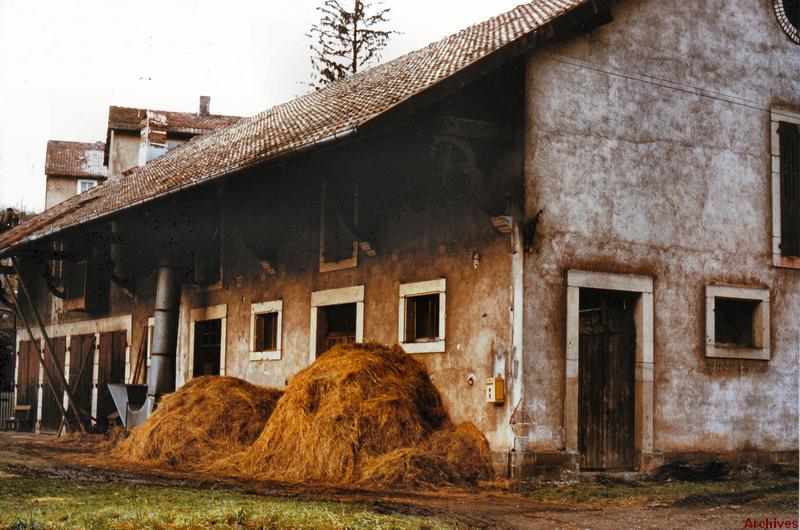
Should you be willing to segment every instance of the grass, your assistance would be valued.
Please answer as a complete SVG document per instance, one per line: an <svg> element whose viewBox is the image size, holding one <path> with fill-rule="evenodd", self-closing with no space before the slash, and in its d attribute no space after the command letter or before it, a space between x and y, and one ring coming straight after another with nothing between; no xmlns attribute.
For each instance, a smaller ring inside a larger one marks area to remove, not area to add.
<svg viewBox="0 0 800 530"><path fill-rule="evenodd" d="M214 490L196 490L182 488L136 485L126 483L71 481L61 479L17 476L0 471L0 528L7 529L141 529L184 529L193 528L244 529L286 529L290 528L343 529L433 529L450 527L445 520L409 515L376 513L365 506L330 502L317 502L267 497Z"/></svg>
<svg viewBox="0 0 800 530"><path fill-rule="evenodd" d="M621 506L646 505L652 503L695 505L749 504L758 503L779 506L798 506L798 483L796 478L765 477L742 480L711 482L653 481L632 481L600 476L597 480L559 485L530 483L522 483L516 488L520 493L534 500L551 504L595 506Z"/></svg>

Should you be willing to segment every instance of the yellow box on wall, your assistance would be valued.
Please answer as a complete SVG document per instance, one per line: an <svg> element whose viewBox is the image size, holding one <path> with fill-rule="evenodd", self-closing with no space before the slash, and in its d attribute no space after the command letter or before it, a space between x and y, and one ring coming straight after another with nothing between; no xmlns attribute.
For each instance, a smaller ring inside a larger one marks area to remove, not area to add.
<svg viewBox="0 0 800 530"><path fill-rule="evenodd" d="M486 380L486 401L489 403L499 404L504 403L504 380L500 377L493 377Z"/></svg>

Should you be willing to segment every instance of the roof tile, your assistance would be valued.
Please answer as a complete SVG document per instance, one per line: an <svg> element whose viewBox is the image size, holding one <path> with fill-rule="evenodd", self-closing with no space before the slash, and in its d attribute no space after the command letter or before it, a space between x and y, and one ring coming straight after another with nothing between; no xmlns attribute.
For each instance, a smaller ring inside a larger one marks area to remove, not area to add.
<svg viewBox="0 0 800 530"><path fill-rule="evenodd" d="M264 160L277 157L359 126L429 88L480 59L522 37L587 0L535 0L410 53L312 92L196 138L149 163L59 204L0 236L0 249L4 250L25 240L39 238L76 224L96 219L126 207L153 199L161 195ZM119 110L120 115L130 120L130 112Z"/></svg>

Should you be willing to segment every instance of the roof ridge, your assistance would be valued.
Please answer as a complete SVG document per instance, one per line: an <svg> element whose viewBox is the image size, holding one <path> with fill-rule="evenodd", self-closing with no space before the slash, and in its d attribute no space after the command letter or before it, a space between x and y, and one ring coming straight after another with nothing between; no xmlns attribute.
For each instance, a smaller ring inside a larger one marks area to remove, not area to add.
<svg viewBox="0 0 800 530"><path fill-rule="evenodd" d="M360 126L418 95L459 72L590 0L534 0L475 24L401 56L287 101L277 104L249 117L241 117L235 122L212 131L128 173L112 179L97 192L103 195L86 207L59 214L59 206L70 207L72 199L40 214L53 220L48 234L66 227L95 220L171 192L212 179L266 160L275 158ZM24 223L0 236L0 251L7 251L10 245L46 235Z"/></svg>

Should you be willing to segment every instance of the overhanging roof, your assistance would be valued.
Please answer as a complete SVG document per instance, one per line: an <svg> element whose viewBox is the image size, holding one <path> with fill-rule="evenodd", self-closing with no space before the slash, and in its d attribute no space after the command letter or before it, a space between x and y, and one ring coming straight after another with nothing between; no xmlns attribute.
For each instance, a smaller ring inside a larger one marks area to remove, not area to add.
<svg viewBox="0 0 800 530"><path fill-rule="evenodd" d="M6 253L15 246L41 238L67 228L108 216L116 212L219 177L263 161L277 158L310 146L346 135L445 82L450 78L554 21L566 13L584 4L593 4L592 0L535 0L465 29L428 46L247 118L194 139L153 161L59 204L0 236L0 253Z"/></svg>

